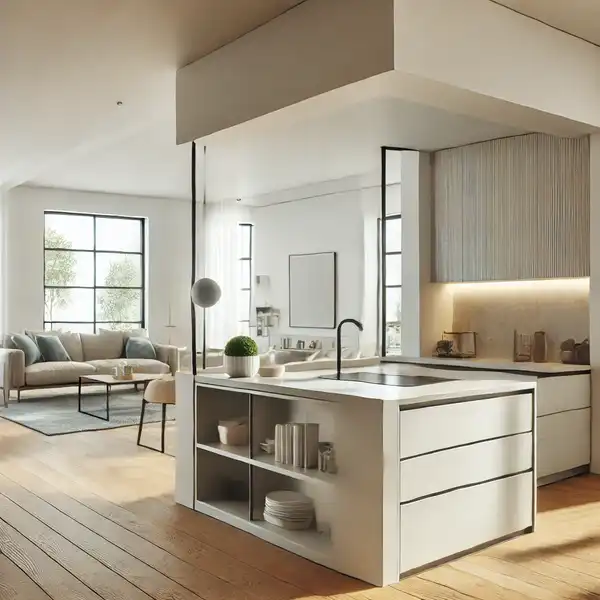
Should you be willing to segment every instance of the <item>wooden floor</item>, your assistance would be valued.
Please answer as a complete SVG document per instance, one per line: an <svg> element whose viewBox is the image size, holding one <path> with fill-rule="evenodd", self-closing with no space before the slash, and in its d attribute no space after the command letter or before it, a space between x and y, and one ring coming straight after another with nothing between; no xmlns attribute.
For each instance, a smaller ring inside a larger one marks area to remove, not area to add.
<svg viewBox="0 0 600 600"><path fill-rule="evenodd" d="M528 600L540 600L600 598L600 478L590 476L547 487L540 491L540 515L538 532L409 579L392 587L379 590L311 563L211 519L196 514L173 503L174 459L135 446L135 427L47 438L0 418L0 600L101 600L264 600L332 598L342 600ZM149 425L147 443L158 443L158 427Z"/></svg>

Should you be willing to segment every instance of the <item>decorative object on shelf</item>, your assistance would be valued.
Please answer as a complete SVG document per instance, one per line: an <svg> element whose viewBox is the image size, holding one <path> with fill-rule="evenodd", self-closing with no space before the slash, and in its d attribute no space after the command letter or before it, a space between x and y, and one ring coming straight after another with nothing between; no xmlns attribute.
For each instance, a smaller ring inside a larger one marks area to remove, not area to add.
<svg viewBox="0 0 600 600"><path fill-rule="evenodd" d="M304 434L305 430L303 424L297 423L291 423L292 433L292 464L297 467L304 467Z"/></svg>
<svg viewBox="0 0 600 600"><path fill-rule="evenodd" d="M434 354L438 357L451 357L453 352L453 345L454 347L453 340L443 339L437 341L435 350Z"/></svg>
<svg viewBox="0 0 600 600"><path fill-rule="evenodd" d="M337 473L337 465L333 443L329 442L321 442L319 445L319 464L318 469L322 472L333 474Z"/></svg>
<svg viewBox="0 0 600 600"><path fill-rule="evenodd" d="M304 423L304 467L310 469L318 467L318 455L319 433L319 423Z"/></svg>
<svg viewBox="0 0 600 600"><path fill-rule="evenodd" d="M547 339L545 331L535 331L533 338L533 350L532 352L533 362L542 363L547 361Z"/></svg>
<svg viewBox="0 0 600 600"><path fill-rule="evenodd" d="M260 358L258 354L258 347L255 341L251 338L247 336L235 336L228 341L224 350L224 365L225 371L229 376L234 378L245 377L252 377L256 375L260 367Z"/></svg>
<svg viewBox="0 0 600 600"><path fill-rule="evenodd" d="M265 504L263 516L266 522L279 527L290 530L300 530L309 529L314 523L314 504L311 498L298 492L283 490L268 493L265 498Z"/></svg>
<svg viewBox="0 0 600 600"><path fill-rule="evenodd" d="M274 458L275 462L282 463L284 462L284 455L283 451L284 443L284 425L278 423L275 427L275 437L274 454Z"/></svg>
<svg viewBox="0 0 600 600"><path fill-rule="evenodd" d="M264 306L260 307L256 307L257 337L269 337L270 333L270 329L278 327L280 315L280 311L270 306Z"/></svg>
<svg viewBox="0 0 600 600"><path fill-rule="evenodd" d="M270 364L268 365L264 365L259 368L258 374L262 377L272 377L276 378L284 376L285 371L285 365Z"/></svg>
<svg viewBox="0 0 600 600"><path fill-rule="evenodd" d="M476 331L469 331L449 332L443 331L441 342L451 342L451 349L449 354L442 355L438 354L436 355L456 358L476 358ZM449 348L445 343L441 348ZM436 352L439 345L439 341L436 347Z"/></svg>
<svg viewBox="0 0 600 600"><path fill-rule="evenodd" d="M275 425L274 456L274 461L283 464L292 465L300 468L313 469L318 468L319 456L319 423L286 423Z"/></svg>
<svg viewBox="0 0 600 600"><path fill-rule="evenodd" d="M577 343L574 339L570 338L570 339L563 341L560 346L560 358L562 363L567 364L583 364L588 365L590 362L589 339L585 339L581 343Z"/></svg>
<svg viewBox="0 0 600 600"><path fill-rule="evenodd" d="M275 441L276 440L267 438L264 442L260 442L259 445L262 450L267 454L271 455L274 454L275 450Z"/></svg>
<svg viewBox="0 0 600 600"><path fill-rule="evenodd" d="M513 359L516 362L528 362L532 360L533 342L533 336L530 334L524 334L520 333L516 330L514 330L514 336Z"/></svg>
<svg viewBox="0 0 600 600"><path fill-rule="evenodd" d="M216 305L221 296L221 290L219 285L213 280L209 278L201 278L194 282L191 291L191 298L194 305L202 307L203 311L202 328L202 368L206 370L206 309ZM194 365L196 359L194 355L195 343L192 350L193 354L192 359ZM195 333L195 327L192 332Z"/></svg>
<svg viewBox="0 0 600 600"><path fill-rule="evenodd" d="M222 444L234 446L243 446L248 444L249 431L247 422L245 418L231 420L219 421L218 428L219 439Z"/></svg>

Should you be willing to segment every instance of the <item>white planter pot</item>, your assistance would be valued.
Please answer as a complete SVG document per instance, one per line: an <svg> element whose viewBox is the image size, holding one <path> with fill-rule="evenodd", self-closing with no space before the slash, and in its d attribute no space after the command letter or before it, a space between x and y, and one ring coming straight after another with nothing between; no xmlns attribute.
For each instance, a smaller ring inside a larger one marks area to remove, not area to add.
<svg viewBox="0 0 600 600"><path fill-rule="evenodd" d="M225 371L231 378L254 377L257 373L260 366L260 356L237 357L224 355L224 365Z"/></svg>

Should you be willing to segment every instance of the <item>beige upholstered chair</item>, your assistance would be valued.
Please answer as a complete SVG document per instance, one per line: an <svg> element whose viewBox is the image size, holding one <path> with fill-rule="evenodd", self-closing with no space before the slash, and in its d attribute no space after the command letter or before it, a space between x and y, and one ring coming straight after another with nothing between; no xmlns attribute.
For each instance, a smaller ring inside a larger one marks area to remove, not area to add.
<svg viewBox="0 0 600 600"><path fill-rule="evenodd" d="M175 377L167 375L165 377L151 381L145 389L143 397L137 441L137 445L153 450L157 449L140 443L141 439L145 409L147 404L158 404L162 405L161 445L160 452L164 453L165 449L165 435L166 413L167 405L174 405L176 401L175 392Z"/></svg>

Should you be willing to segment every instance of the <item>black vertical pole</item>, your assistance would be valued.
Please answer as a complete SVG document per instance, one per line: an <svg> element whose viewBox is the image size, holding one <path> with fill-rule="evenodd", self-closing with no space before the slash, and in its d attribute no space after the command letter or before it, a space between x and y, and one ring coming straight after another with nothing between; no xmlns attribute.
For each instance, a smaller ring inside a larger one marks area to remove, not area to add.
<svg viewBox="0 0 600 600"><path fill-rule="evenodd" d="M192 223L192 235L191 239L192 243L191 272L191 288L195 282L196 278L196 237L197 221L196 198L196 143L192 141L191 160L191 176L192 198L191 223ZM190 298L191 310L191 325L192 329L191 346L191 350L192 372L194 376L197 374L197 362L196 349L197 345L196 334L196 312L194 303Z"/></svg>
<svg viewBox="0 0 600 600"><path fill-rule="evenodd" d="M387 148L382 146L381 151L381 339L381 358L385 357L387 349L387 319L386 312L387 308L386 287L386 225L387 203Z"/></svg>

